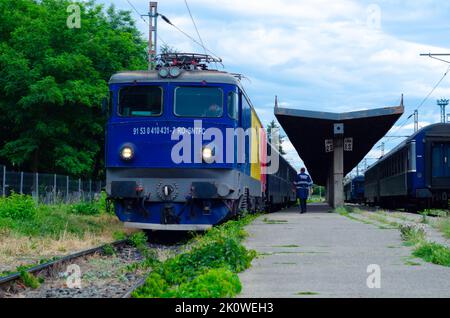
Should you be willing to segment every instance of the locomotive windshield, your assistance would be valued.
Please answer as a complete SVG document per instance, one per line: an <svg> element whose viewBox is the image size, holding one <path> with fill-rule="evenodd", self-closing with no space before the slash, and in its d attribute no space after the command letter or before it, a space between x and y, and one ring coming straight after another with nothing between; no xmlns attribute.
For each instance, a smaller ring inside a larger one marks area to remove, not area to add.
<svg viewBox="0 0 450 318"><path fill-rule="evenodd" d="M177 87L175 91L175 96L174 109L175 115L182 117L194 117L217 118L222 116L223 112L223 93L221 89L216 87Z"/></svg>
<svg viewBox="0 0 450 318"><path fill-rule="evenodd" d="M151 116L159 116L162 112L162 88L155 86L128 86L130 87L125 87L120 90L119 113L122 116L132 117Z"/></svg>

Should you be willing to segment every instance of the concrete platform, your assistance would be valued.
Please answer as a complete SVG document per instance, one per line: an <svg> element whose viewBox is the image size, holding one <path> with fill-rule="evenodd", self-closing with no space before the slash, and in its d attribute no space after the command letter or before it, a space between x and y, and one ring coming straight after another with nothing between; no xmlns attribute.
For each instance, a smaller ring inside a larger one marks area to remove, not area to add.
<svg viewBox="0 0 450 318"><path fill-rule="evenodd" d="M263 255L253 261L253 266L239 275L244 289L239 297L450 297L450 268L426 263L421 260L411 258L412 248L403 246L398 229L384 229L372 224L367 224L333 213L326 204L311 205L308 214L299 215L296 208L261 216L247 228L250 235L244 244L249 248L254 249ZM381 289L370 289L367 285L367 267L371 264L378 264L381 269ZM420 263L420 265L407 265L412 263Z"/></svg>

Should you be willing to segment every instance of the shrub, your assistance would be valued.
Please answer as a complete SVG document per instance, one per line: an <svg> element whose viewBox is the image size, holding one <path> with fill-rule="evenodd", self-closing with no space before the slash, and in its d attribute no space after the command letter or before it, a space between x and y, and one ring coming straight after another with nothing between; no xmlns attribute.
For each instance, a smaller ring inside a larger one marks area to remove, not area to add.
<svg viewBox="0 0 450 318"><path fill-rule="evenodd" d="M209 270L205 273L198 276L190 282L182 284L177 288L173 294L168 293L168 296L179 298L227 298L232 297L240 292L242 288L238 275L228 269L224 268L214 269Z"/></svg>
<svg viewBox="0 0 450 318"><path fill-rule="evenodd" d="M194 238L191 249L163 262L149 262L153 268L153 272L147 279L145 284L133 293L133 297L231 297L240 292L241 288L237 273L247 269L256 255L255 251L246 249L240 242L247 236L243 228L255 217L249 216L239 221L230 221L219 227L213 228L204 235Z"/></svg>
<svg viewBox="0 0 450 318"><path fill-rule="evenodd" d="M425 236L426 234L424 228L416 225L408 225L400 224L399 227L401 234L401 236L402 240L410 244L416 244L420 242L425 240Z"/></svg>
<svg viewBox="0 0 450 318"><path fill-rule="evenodd" d="M112 205L108 202L106 192L102 191L98 197L94 202L94 203L98 209L101 213L105 213L114 214L114 209Z"/></svg>
<svg viewBox="0 0 450 318"><path fill-rule="evenodd" d="M110 244L107 244L103 246L103 254L108 256L115 255L116 253L116 251L114 247Z"/></svg>
<svg viewBox="0 0 450 318"><path fill-rule="evenodd" d="M168 290L168 286L166 282L159 274L152 272L147 278L144 285L136 290L132 293L132 297L139 298L159 298L163 296Z"/></svg>
<svg viewBox="0 0 450 318"><path fill-rule="evenodd" d="M145 233L141 231L139 232L134 233L130 236L130 240L133 245L134 246L139 249L146 247L147 241L147 237Z"/></svg>
<svg viewBox="0 0 450 318"><path fill-rule="evenodd" d="M75 214L84 215L96 215L100 214L100 210L96 204L87 202L81 202L72 205L70 211Z"/></svg>
<svg viewBox="0 0 450 318"><path fill-rule="evenodd" d="M4 198L0 198L0 217L5 218L10 218L14 220L20 220L33 219L36 215L37 209L37 205L31 196L23 195L13 193L8 197Z"/></svg>

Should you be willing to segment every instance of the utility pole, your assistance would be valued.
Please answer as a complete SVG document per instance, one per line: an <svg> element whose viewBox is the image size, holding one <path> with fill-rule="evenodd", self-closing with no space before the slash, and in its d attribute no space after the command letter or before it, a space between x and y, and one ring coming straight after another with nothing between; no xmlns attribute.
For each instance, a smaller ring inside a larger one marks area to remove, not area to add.
<svg viewBox="0 0 450 318"><path fill-rule="evenodd" d="M157 6L157 2L150 2L149 5L149 11L148 15L143 15L149 17L149 45L148 50L149 66L149 70L154 70L156 65L157 45L157 19L158 15Z"/></svg>
<svg viewBox="0 0 450 318"><path fill-rule="evenodd" d="M414 132L417 132L418 130L418 112L417 108L414 112Z"/></svg>
<svg viewBox="0 0 450 318"><path fill-rule="evenodd" d="M446 121L446 110L445 110L447 105L449 104L449 100L447 99L441 99L437 101L437 105L440 106L441 116L441 123L445 123Z"/></svg>

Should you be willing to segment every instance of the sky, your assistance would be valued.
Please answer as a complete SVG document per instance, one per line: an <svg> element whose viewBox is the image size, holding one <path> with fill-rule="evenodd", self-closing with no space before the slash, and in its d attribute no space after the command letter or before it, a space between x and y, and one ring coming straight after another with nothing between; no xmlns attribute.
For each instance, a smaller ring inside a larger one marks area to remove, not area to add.
<svg viewBox="0 0 450 318"><path fill-rule="evenodd" d="M425 98L448 69L450 64L420 56L421 53L450 53L450 1L432 0L386 0L374 1L326 0L187 0L191 11L206 47L224 60L225 71L246 75L243 84L265 126L273 119L274 96L278 96L280 107L337 112L351 111L400 105L401 94L404 94L405 113L388 134L398 136L410 135L414 130L413 119L405 120L419 107L419 127L440 121L439 107L435 104L437 99L450 97L450 73L424 103ZM158 4L158 11L167 17L179 28L196 38L196 32L187 10L184 0L160 0ZM158 23L159 45L164 42L180 51L203 53L203 49L159 18ZM131 10L144 37L148 38L148 26L134 11L127 0L99 0L100 3L113 4L119 9ZM386 153L401 142L403 138L385 138L378 143L367 156L369 166L381 155L380 143L384 141ZM287 139L283 146L287 153L286 157L297 169L303 164L291 143ZM142 15L148 12L148 0L129 0Z"/></svg>

